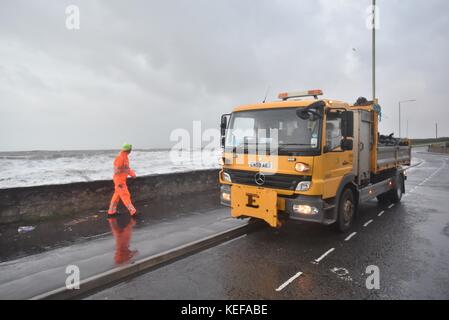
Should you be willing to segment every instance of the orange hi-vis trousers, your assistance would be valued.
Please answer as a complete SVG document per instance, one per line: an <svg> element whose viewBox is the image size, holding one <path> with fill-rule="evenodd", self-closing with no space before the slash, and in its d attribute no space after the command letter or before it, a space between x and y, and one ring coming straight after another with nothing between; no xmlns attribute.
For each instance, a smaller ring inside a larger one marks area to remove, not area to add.
<svg viewBox="0 0 449 320"><path fill-rule="evenodd" d="M115 214L117 211L117 207L120 199L129 211L132 216L136 213L136 210L132 203L131 198L131 196L126 183L126 180L118 179L114 179L115 191L112 197L110 205L108 212L108 214Z"/></svg>

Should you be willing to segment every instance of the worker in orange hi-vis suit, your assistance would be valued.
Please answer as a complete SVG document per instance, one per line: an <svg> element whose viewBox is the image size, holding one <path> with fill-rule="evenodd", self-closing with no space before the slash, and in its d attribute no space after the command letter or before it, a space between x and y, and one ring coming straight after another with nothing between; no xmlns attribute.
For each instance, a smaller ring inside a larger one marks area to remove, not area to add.
<svg viewBox="0 0 449 320"><path fill-rule="evenodd" d="M131 201L131 196L128 189L126 181L128 176L135 178L136 176L135 172L129 167L129 161L128 156L132 150L132 145L128 144L124 144L121 151L114 161L114 172L113 179L115 187L115 191L110 203L110 206L108 212L109 215L113 215L117 213L117 208L120 198L124 204L127 208L132 216L136 216L136 210Z"/></svg>
<svg viewBox="0 0 449 320"><path fill-rule="evenodd" d="M134 219L127 218L129 221L123 220L127 217L119 217L119 219L112 217L108 219L111 229L111 231L115 239L116 244L114 260L115 260L116 264L122 264L127 262L133 257L138 254L138 250L130 250L130 245L132 233L133 228L136 223Z"/></svg>

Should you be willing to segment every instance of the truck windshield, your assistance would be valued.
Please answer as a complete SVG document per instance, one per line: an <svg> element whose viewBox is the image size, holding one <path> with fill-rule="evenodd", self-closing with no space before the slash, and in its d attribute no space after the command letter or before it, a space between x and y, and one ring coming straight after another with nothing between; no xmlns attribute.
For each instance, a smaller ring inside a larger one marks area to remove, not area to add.
<svg viewBox="0 0 449 320"><path fill-rule="evenodd" d="M261 148L273 151L275 147L279 154L286 154L316 150L318 149L320 124L321 119L313 119L303 120L296 115L296 108L283 108L281 109L274 109L247 111L236 112L232 114L226 137L225 147L227 152L238 152L252 150Z"/></svg>

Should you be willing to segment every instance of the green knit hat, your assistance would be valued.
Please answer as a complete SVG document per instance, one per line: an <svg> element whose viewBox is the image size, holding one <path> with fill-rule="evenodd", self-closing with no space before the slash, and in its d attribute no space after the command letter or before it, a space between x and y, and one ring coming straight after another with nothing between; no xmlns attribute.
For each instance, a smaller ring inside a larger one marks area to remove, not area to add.
<svg viewBox="0 0 449 320"><path fill-rule="evenodd" d="M125 151L131 151L132 149L132 145L127 143L125 143L124 145L123 143L122 150Z"/></svg>

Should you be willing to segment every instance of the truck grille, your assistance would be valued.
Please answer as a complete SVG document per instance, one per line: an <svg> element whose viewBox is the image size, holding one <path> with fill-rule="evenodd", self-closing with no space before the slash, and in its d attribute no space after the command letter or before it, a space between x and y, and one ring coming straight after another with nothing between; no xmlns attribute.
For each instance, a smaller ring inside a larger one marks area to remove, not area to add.
<svg viewBox="0 0 449 320"><path fill-rule="evenodd" d="M291 190L295 190L299 182L304 181L311 181L311 176L295 175L280 174L264 175L264 184L256 184L256 176L260 171L253 171L231 170L225 170L225 172L229 174L233 183L248 185L280 189Z"/></svg>

